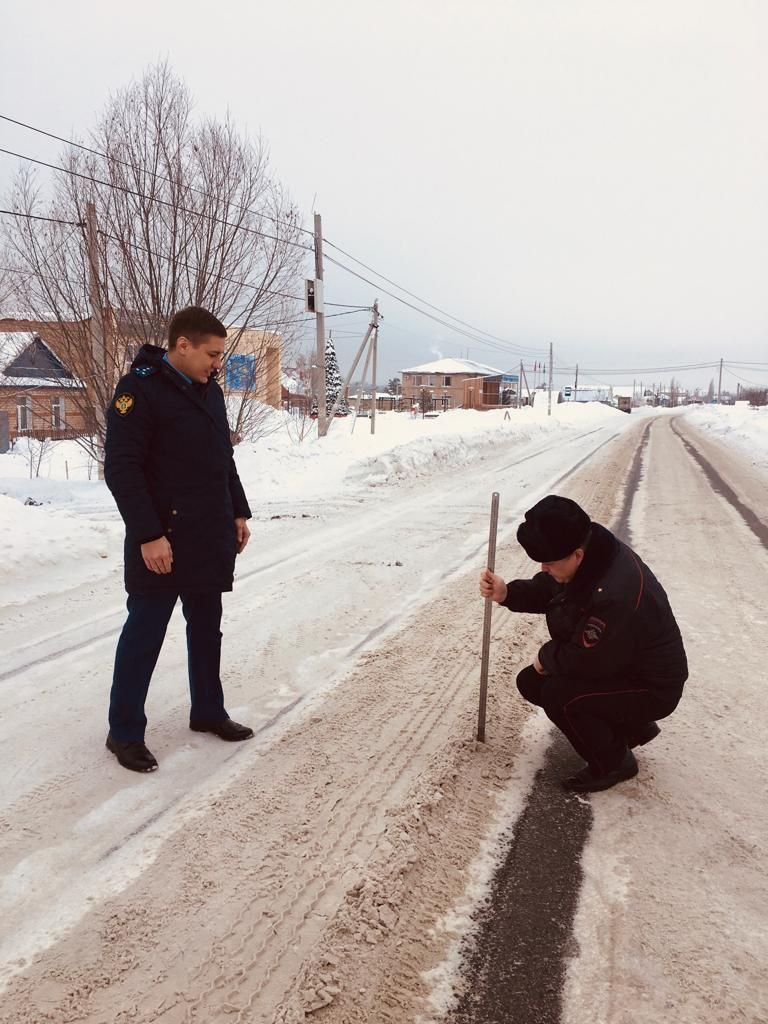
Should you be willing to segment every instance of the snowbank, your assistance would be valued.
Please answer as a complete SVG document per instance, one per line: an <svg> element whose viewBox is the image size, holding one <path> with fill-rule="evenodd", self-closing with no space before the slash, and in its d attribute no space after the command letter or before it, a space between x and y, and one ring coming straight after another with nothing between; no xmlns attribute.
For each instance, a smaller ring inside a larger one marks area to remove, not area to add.
<svg viewBox="0 0 768 1024"><path fill-rule="evenodd" d="M76 584L95 580L117 565L122 555L122 529L118 523L100 523L80 518L64 510L24 504L20 500L0 494L0 606L22 603L44 594L61 592Z"/></svg>
<svg viewBox="0 0 768 1024"><path fill-rule="evenodd" d="M698 406L691 409L687 415L694 426L703 431L708 431L719 440L727 444L732 444L751 457L752 463L768 471L768 407L750 409L746 403L740 403L736 406Z"/></svg>
<svg viewBox="0 0 768 1024"><path fill-rule="evenodd" d="M401 413L377 413L375 435L370 434L370 419L360 417L355 424L352 417L334 420L326 439L310 438L299 444L293 443L287 433L273 433L255 443L239 445L236 454L238 469L249 494L276 497L316 497L339 493L342 488L406 481L433 473L447 466L476 459L484 448L505 444L516 446L547 436L557 437L610 424L625 430L631 418L599 403L580 405L564 404L554 407L550 418L545 411L528 408L481 412L463 409L446 412L433 419Z"/></svg>
<svg viewBox="0 0 768 1024"><path fill-rule="evenodd" d="M373 485L403 483L460 463L471 463L502 444L516 450L531 442L551 439L553 443L608 425L620 430L628 426L631 418L601 404L572 404L556 405L550 418L544 410L529 409L486 412L455 410L430 419L389 412L377 416L375 434L371 436L369 419L335 419L326 439L308 438L298 444L289 432L292 424L287 414L273 412L269 422L270 432L258 440L241 444L235 449L238 469L256 516L266 503L306 502L353 495ZM74 442L61 442L54 447L37 478L29 479L29 463L22 453L0 455L0 562L3 567L0 604L18 603L95 580L120 566L122 523L104 482L89 478L88 458Z"/></svg>

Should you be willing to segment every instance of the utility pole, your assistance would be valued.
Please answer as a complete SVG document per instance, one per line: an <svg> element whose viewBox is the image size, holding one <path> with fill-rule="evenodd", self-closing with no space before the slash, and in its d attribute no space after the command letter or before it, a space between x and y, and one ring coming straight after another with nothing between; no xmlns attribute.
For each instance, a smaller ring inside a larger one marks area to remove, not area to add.
<svg viewBox="0 0 768 1024"><path fill-rule="evenodd" d="M370 421L370 433L375 435L376 411L376 399L377 353L378 331L379 314L377 301L375 301L373 311L373 322L374 326L372 340L372 399Z"/></svg>
<svg viewBox="0 0 768 1024"><path fill-rule="evenodd" d="M575 370L574 391L574 400L578 402L577 390L578 392L578 385L579 367L577 362Z"/></svg>
<svg viewBox="0 0 768 1024"><path fill-rule="evenodd" d="M337 399L329 414L329 422L332 422L336 412L358 364L367 346L372 333L378 322L378 300L376 300L372 308L372 318L364 337L360 345L340 391ZM367 373L367 363L364 373Z"/></svg>
<svg viewBox="0 0 768 1024"><path fill-rule="evenodd" d="M90 383L95 415L97 438L96 442L98 475L99 479L103 479L103 469L104 455L103 446L106 429L106 405L109 397L104 391L109 389L106 379L106 361L103 310L99 276L98 244L95 205L89 201L86 205L86 241L89 272L89 302L90 310L89 327L93 372Z"/></svg>
<svg viewBox="0 0 768 1024"><path fill-rule="evenodd" d="M315 307L317 348L316 353L317 375L318 437L325 437L328 429L328 419L326 407L325 329L324 322L323 269L323 244L321 215L315 212L314 217L315 282Z"/></svg>
<svg viewBox="0 0 768 1024"><path fill-rule="evenodd" d="M552 398L553 368L553 345L550 341L549 350L549 367L548 390L548 416L551 416Z"/></svg>
<svg viewBox="0 0 768 1024"><path fill-rule="evenodd" d="M520 365L519 376L517 392L517 407L519 410L522 406L522 397L523 375L523 362L521 358Z"/></svg>
<svg viewBox="0 0 768 1024"><path fill-rule="evenodd" d="M533 407L533 401L530 387L523 367L522 371L525 384L528 395L529 404Z"/></svg>
<svg viewBox="0 0 768 1024"><path fill-rule="evenodd" d="M719 405L721 402L722 378L723 370L723 358L720 359L719 370L718 388L717 397L717 404Z"/></svg>
<svg viewBox="0 0 768 1024"><path fill-rule="evenodd" d="M353 419L351 432L354 433L356 422L359 415L365 388L368 372L368 368L371 360L372 350L372 344L367 351L361 381L358 388L357 400ZM371 332L368 333L370 337Z"/></svg>

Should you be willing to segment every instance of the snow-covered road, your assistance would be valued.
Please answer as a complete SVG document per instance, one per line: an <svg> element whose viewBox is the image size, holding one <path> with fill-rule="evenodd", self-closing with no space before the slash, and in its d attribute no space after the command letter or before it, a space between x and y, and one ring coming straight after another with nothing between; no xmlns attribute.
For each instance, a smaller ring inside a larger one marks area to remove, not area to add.
<svg viewBox="0 0 768 1024"><path fill-rule="evenodd" d="M105 708L115 644L124 614L119 564L104 576L6 609L0 627L0 641L7 652L0 669L0 741L8 768L0 779L0 825L4 839L0 856L1 978L60 936L93 906L129 885L145 871L165 839L200 812L241 773L253 770L260 752L256 744L234 747L187 730L186 656L183 618L176 610L150 692L148 742L163 768L151 782L126 774L104 750ZM264 744L274 742L273 727L311 696L316 696L442 588L451 576L476 563L486 539L490 492L504 479L506 498L500 530L513 528L523 510L571 465L593 452L627 425L614 413L603 427L588 423L563 437L492 447L474 462L402 485L357 489L338 498L259 502L251 543L240 562L234 594L225 596L223 676L230 715L255 727Z"/></svg>
<svg viewBox="0 0 768 1024"><path fill-rule="evenodd" d="M0 668L0 736L7 766L0 788L2 978L9 981L0 1013L2 1024L76 1020L120 1022L297 1021L322 1004L326 1024L427 1019L449 1000L454 960L430 975L462 935L468 909L499 849L482 845L519 816L550 736L539 718L516 697L508 679L538 641L540 622L499 611L495 614L488 745L473 744L481 605L476 594L476 569L483 562L491 490L503 493L498 567L510 576L531 571L512 538L522 511L571 472L561 487L609 525L622 506L623 488L641 435L651 424L643 476L630 523L635 544L666 585L688 641L692 677L685 703L647 754L639 780L593 800L595 827L584 857L586 880L574 929L582 953L571 962L563 1012L564 1023L765 1021L766 924L758 865L765 856L766 812L754 796L766 782L761 767L768 557L741 517L718 496L669 429L669 416L638 417L513 445L489 447L476 462L418 481L260 507L255 536L225 610L225 674L229 711L261 729L259 741L233 749L185 730L184 655L179 622L174 622L151 692L149 742L162 765L154 777L128 777L102 749L104 704L121 607L116 574L5 612L0 641L14 655ZM766 484L718 449L709 454L753 508ZM731 684L735 648L740 672Z"/></svg>

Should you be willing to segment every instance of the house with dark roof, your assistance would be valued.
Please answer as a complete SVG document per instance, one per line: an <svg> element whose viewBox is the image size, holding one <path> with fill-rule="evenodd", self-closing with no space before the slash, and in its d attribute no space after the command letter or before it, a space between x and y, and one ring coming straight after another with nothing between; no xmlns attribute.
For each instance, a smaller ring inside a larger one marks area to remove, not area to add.
<svg viewBox="0 0 768 1024"><path fill-rule="evenodd" d="M0 419L7 417L8 431L11 438L24 435L60 438L76 436L85 432L86 426L82 410L85 385L62 361L52 348L36 331L22 330L0 330Z"/></svg>

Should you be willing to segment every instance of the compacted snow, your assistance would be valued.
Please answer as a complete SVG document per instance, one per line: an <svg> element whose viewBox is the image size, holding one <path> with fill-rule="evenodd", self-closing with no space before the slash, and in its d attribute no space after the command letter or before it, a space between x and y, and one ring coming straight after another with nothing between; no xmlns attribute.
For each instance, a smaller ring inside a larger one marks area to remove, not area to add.
<svg viewBox="0 0 768 1024"><path fill-rule="evenodd" d="M151 778L129 776L102 747L113 649L122 620L121 525L103 483L62 476L62 451L53 454L48 477L30 480L23 459L0 455L0 645L0 740L9 765L0 787L0 971L2 1024L72 1019L183 1023L206 1019L298 1022L322 1006L326 1024L438 1019L460 977L461 938L522 808L545 743L546 725L517 698L510 677L537 646L541 623L495 612L488 745L472 744L482 605L475 578L485 556L491 491L501 491L498 570L515 576L535 571L513 540L523 511L552 489L571 494L608 526L621 505L628 468L644 432L643 472L630 523L635 545L666 585L688 641L692 675L687 703L643 756L640 779L594 799L595 827L584 857L585 878L563 1008L565 1021L623 1024L765 1019L766 923L757 894L767 828L763 809L750 815L745 802L757 789L764 724L760 691L768 593L742 601L751 574L764 581L767 556L734 510L713 492L668 427L711 419L721 427L711 456L758 513L765 480L750 481L738 438L748 428L752 456L768 461L757 414L736 409L619 413L602 406L561 405L546 412L450 413L430 421L386 414L371 438L368 420L335 421L329 438L294 444L277 416L273 433L236 451L238 466L254 509L253 536L225 605L223 669L229 712L257 728L257 742L232 747L186 731L184 623L175 615L150 693L148 741L161 766ZM748 679L725 679L735 658Z"/></svg>

